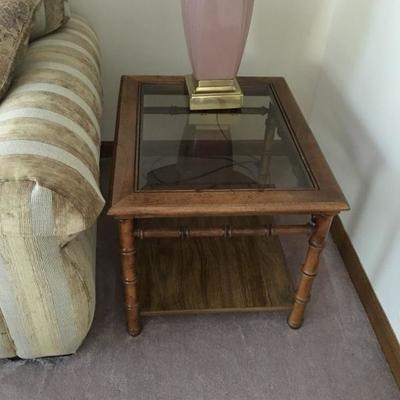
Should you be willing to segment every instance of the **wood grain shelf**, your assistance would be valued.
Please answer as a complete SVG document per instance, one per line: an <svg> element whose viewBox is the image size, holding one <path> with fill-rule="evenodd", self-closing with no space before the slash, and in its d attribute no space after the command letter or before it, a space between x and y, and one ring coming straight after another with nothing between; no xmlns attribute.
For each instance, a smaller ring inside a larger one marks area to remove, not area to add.
<svg viewBox="0 0 400 400"><path fill-rule="evenodd" d="M293 284L285 260L280 241L277 237L239 237L235 238L193 238L184 240L168 239L148 239L137 242L137 262L139 289L139 303L141 307L141 315L235 312L241 311L290 310L293 304L294 294ZM193 227L200 227L220 225L224 223L243 226L244 221L249 227L255 224L270 223L270 218L252 218L204 219L182 220L178 223ZM177 227L175 220L156 220L140 221L142 227Z"/></svg>

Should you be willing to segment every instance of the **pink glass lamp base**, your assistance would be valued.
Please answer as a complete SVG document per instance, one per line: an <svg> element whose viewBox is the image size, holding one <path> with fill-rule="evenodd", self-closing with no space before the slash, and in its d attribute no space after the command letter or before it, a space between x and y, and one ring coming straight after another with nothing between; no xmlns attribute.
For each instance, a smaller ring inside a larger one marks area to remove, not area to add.
<svg viewBox="0 0 400 400"><path fill-rule="evenodd" d="M191 96L191 109L241 108L243 96L236 79L246 43L252 15L254 0L181 0L183 17L186 39L194 75L186 79Z"/></svg>

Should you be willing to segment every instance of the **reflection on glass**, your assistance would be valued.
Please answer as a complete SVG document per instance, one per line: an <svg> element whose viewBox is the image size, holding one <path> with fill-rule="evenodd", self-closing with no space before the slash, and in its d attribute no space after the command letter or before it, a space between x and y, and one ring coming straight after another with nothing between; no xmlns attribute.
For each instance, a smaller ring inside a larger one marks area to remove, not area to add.
<svg viewBox="0 0 400 400"><path fill-rule="evenodd" d="M243 87L245 95L244 107L240 110L224 111L190 112L184 86L154 85L145 84L142 88L141 121L139 147L139 170L136 182L138 191L185 190L256 189L265 190L272 188L279 189L313 188L313 186L293 138L275 101L271 88L267 85L257 88L249 88Z"/></svg>

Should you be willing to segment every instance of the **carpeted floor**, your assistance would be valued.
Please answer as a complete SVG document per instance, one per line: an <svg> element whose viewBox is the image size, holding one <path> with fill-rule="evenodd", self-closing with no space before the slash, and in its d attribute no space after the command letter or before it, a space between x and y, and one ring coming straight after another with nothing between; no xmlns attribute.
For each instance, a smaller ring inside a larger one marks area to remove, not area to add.
<svg viewBox="0 0 400 400"><path fill-rule="evenodd" d="M304 326L301 330L293 331L287 327L285 313L268 314L264 313L203 316L163 317L146 319L143 334L137 338L132 338L126 334L123 313L116 228L112 220L102 216L99 222L97 292L98 299L95 320L89 336L75 356L28 361L0 361L0 400L128 400L150 400L154 399L171 400L251 400L389 400L400 399L400 394L335 246L330 241L325 251ZM303 241L297 238L283 240L289 265L295 277L304 256L305 248ZM103 161L103 171L108 175L110 161ZM108 186L104 177L102 187Z"/></svg>

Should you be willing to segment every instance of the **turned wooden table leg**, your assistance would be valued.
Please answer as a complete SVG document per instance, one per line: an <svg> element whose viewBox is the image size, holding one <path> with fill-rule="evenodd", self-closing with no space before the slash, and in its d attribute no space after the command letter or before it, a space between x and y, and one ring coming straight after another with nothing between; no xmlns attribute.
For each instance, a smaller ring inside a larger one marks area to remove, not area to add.
<svg viewBox="0 0 400 400"><path fill-rule="evenodd" d="M301 327L303 323L305 309L310 297L311 290L313 282L317 274L317 270L319 265L320 256L324 247L325 241L331 227L333 216L319 215L315 217L315 227L309 241L309 246L305 262L303 266L299 284L298 286L292 311L287 322L292 329L297 329Z"/></svg>
<svg viewBox="0 0 400 400"><path fill-rule="evenodd" d="M133 219L125 219L119 221L119 227L122 269L122 281L124 286L125 298L125 302L127 321L129 335L136 336L140 333L141 329L139 311L139 304L135 258L136 248L135 250L134 228Z"/></svg>

